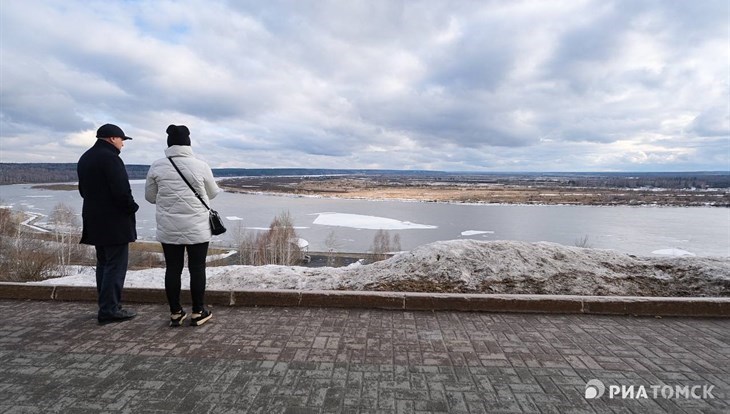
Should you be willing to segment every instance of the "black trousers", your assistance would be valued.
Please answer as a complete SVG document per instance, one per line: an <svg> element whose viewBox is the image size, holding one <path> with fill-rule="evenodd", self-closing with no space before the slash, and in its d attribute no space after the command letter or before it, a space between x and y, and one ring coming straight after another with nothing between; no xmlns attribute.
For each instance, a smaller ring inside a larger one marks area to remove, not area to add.
<svg viewBox="0 0 730 414"><path fill-rule="evenodd" d="M121 298L123 286L126 276L128 261L129 243L117 245L95 246L97 262L96 265L96 282L98 297L98 317L102 318L111 316L121 308Z"/></svg>
<svg viewBox="0 0 730 414"><path fill-rule="evenodd" d="M194 313L202 312L204 308L204 299L206 283L206 259L209 242L190 245L175 245L162 243L163 250L166 263L165 280L165 289L171 313L175 313L183 309L180 304L181 276L184 265L184 256L186 249L188 254L188 267L190 275L190 289Z"/></svg>

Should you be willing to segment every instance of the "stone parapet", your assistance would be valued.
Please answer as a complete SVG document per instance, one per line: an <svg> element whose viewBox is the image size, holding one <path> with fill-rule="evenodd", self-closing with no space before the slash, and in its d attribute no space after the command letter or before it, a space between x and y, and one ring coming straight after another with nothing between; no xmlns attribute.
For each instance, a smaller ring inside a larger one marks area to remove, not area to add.
<svg viewBox="0 0 730 414"><path fill-rule="evenodd" d="M664 316L730 317L730 298L688 297L677 298L665 297L589 296L551 295L413 293L409 292L335 291L271 290L246 290L242 291L206 291L206 303L211 305L260 307L267 306L381 309L417 311L465 311L488 312L539 313ZM92 287L34 285L18 283L0 283L0 299L74 301L97 301L96 289ZM166 303L164 289L141 288L124 288L123 301L134 303ZM190 291L182 290L181 297L183 303L189 303Z"/></svg>

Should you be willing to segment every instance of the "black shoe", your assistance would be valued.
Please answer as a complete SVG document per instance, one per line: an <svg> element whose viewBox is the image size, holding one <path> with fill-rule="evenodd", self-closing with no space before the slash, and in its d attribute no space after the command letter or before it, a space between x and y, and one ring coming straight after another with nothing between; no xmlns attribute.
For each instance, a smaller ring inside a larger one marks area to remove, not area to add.
<svg viewBox="0 0 730 414"><path fill-rule="evenodd" d="M106 324L110 323L121 322L134 318L137 314L133 311L125 309L121 309L113 314L106 316L99 316L98 319L99 324Z"/></svg>
<svg viewBox="0 0 730 414"><path fill-rule="evenodd" d="M203 324L212 318L212 312L209 311L204 309L202 312L198 313L193 313L191 316L191 320L190 325L193 326L199 326Z"/></svg>
<svg viewBox="0 0 730 414"><path fill-rule="evenodd" d="M181 326L181 324L187 317L188 316L185 311L181 309L179 312L173 313L171 314L170 321L170 326L173 327L177 327Z"/></svg>

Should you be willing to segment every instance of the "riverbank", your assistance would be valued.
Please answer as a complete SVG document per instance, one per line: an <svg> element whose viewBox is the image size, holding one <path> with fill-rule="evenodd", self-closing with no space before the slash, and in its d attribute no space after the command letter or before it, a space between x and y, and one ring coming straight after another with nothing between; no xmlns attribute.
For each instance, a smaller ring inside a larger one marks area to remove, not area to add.
<svg viewBox="0 0 730 414"><path fill-rule="evenodd" d="M280 194L351 199L493 204L556 205L635 206L649 205L682 207L705 206L730 207L730 191L725 189L649 188L628 188L608 187L606 182L596 183L591 186L582 186L563 181L518 179L504 179L493 182L454 178L447 181L434 179L415 179L411 177L390 176L384 177L362 176L328 176L306 177L289 176L285 177L243 177L223 179L218 184L227 191L252 194Z"/></svg>

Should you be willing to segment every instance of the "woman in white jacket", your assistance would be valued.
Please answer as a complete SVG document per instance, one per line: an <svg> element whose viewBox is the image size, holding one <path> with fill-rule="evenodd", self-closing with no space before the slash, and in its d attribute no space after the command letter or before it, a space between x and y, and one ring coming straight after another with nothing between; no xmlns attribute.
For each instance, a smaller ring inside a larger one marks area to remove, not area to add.
<svg viewBox="0 0 730 414"><path fill-rule="evenodd" d="M189 129L185 126L170 125L166 131L168 135L165 157L154 162L150 167L146 180L145 199L156 206L157 240L161 242L166 263L165 280L165 288L171 314L170 326L180 326L187 315L180 304L181 276L184 265L184 256L186 249L188 254L188 267L190 274L190 288L193 306L190 325L195 326L202 325L212 317L212 313L204 307L204 299L206 280L206 257L211 235L208 211L179 174L182 173L206 204L221 191L215 181L210 167L204 162L194 157L191 146ZM171 161L180 169L178 173Z"/></svg>

